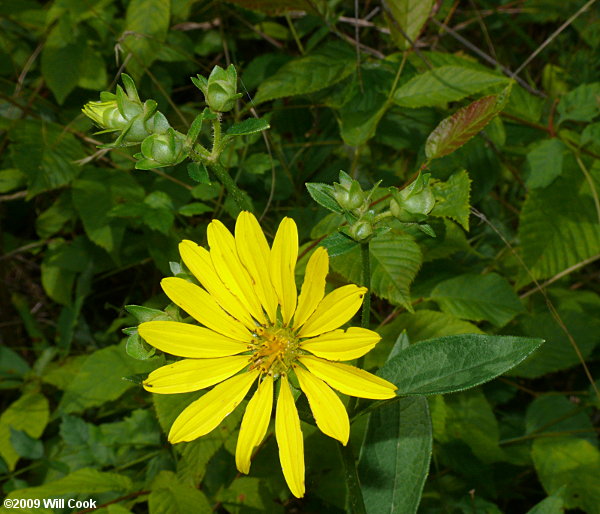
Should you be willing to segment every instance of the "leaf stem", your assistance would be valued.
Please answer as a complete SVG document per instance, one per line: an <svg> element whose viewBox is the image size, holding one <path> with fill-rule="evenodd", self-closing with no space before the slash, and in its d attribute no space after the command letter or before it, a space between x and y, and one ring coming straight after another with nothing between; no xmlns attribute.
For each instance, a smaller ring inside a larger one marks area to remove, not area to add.
<svg viewBox="0 0 600 514"><path fill-rule="evenodd" d="M340 444L339 447L344 473L345 480L348 490L348 512L351 514L366 514L366 512L359 479L357 471L356 462L352 446L349 440L346 446Z"/></svg>
<svg viewBox="0 0 600 514"><path fill-rule="evenodd" d="M241 210L253 211L252 207L248 199L232 178L226 168L216 161L206 163L216 175L218 179L225 187L228 192L233 198L236 203Z"/></svg>
<svg viewBox="0 0 600 514"><path fill-rule="evenodd" d="M361 243L361 255L362 277L362 283L367 289L363 302L361 317L361 327L368 329L370 324L370 306L371 302L370 287L371 272L370 267L370 254L369 241Z"/></svg>

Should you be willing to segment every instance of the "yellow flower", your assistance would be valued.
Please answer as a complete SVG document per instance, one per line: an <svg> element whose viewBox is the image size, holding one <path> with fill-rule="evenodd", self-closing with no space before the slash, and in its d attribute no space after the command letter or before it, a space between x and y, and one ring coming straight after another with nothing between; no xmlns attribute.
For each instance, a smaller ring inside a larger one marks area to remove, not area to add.
<svg viewBox="0 0 600 514"><path fill-rule="evenodd" d="M171 443L193 440L210 432L243 400L254 382L258 381L258 388L248 403L241 425L236 451L236 466L240 472L249 473L252 451L261 443L267 431L272 412L275 380L280 381L275 418L275 431L283 473L292 493L299 498L304 495L304 452L300 422L290 386L290 378L294 375L302 391L306 394L317 425L322 432L346 444L349 437L349 420L344 406L332 388L351 396L375 399L387 399L395 396L395 385L360 369L338 362L358 358L372 349L381 338L377 333L363 328L352 327L344 331L339 328L353 317L362 303L366 288L348 284L324 295L329 256L324 248L317 248L308 261L304 282L298 296L293 273L298 255L298 235L295 223L291 218L283 218L270 249L256 218L248 212L242 212L237 219L234 236L219 220L213 220L207 228L210 251L190 241L183 241L179 247L183 262L203 287L176 277L162 279L161 285L168 297L203 326L171 321L150 321L139 325L139 334L154 347L184 359L157 369L143 382L146 390L156 393L183 393L218 385L185 408L175 421L168 436Z"/></svg>

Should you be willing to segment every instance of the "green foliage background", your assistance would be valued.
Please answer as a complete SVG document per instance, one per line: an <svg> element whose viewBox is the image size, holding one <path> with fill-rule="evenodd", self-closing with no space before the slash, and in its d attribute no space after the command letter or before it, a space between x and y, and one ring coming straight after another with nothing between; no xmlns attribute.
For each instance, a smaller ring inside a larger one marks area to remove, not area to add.
<svg viewBox="0 0 600 514"><path fill-rule="evenodd" d="M132 378L158 368L164 356L136 360L127 355L122 330L140 321L123 306L137 303L162 310L168 302L159 289L160 278L172 274L170 262L178 262L177 243L185 237L204 244L206 224L216 217L231 225L238 208L214 179L192 180L184 164L159 170L134 170L133 149L98 150L105 137L97 135L79 109L102 90L112 90L124 69L135 79L142 98L154 98L175 128L184 132L205 104L189 77L232 62L238 67L243 98L223 120L227 126L253 113L270 120L271 130L244 138L229 149L223 161L249 196L269 235L283 216L293 216L307 249L334 232L344 219L314 204L305 187L305 182L333 183L342 168L367 187L405 185L432 152L424 143L440 121L470 102L505 89L511 74L551 36L550 44L521 70L503 112L463 147L430 163L438 203L430 218L436 239L402 228L372 240L374 326L384 339L366 360L367 369L382 366L394 344L403 346L434 337L470 333L505 334L544 338L547 342L536 354L501 378L469 391L427 398L433 425L421 427L419 396L389 414L400 417L399 444L425 429L434 431L432 461L419 513L600 512L600 453L598 449L598 398L591 382L599 375L600 303L597 261L600 257L600 52L599 11L594 4L556 35L552 33L584 4L554 0L436 2L407 0L382 3L339 1L52 0L48 2L0 1L0 342L0 478L3 495L18 498L97 498L103 512L344 512L346 492L335 443L306 422L307 497L292 500L281 475L273 436L259 450L249 476L236 475L233 455L242 408L228 416L221 427L198 441L171 448L164 435L176 415L196 394L167 397L146 393ZM332 259L331 283L361 280L357 248ZM410 512L399 506L368 495L368 512ZM366 430L365 415L353 425L352 439L358 449ZM372 418L369 432L390 430L383 414ZM396 464L405 473L415 469L406 453Z"/></svg>

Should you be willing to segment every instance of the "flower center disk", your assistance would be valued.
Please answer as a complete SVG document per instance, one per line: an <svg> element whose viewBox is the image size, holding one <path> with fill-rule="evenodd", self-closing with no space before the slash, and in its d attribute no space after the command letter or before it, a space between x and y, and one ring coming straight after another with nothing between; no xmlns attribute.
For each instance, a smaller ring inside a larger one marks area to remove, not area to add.
<svg viewBox="0 0 600 514"><path fill-rule="evenodd" d="M288 369L296 359L299 353L298 351L299 343L297 339L289 329L273 327L257 327L255 334L255 341L252 345L253 354L251 358L251 364L250 369L260 369L261 372L276 377L286 374Z"/></svg>

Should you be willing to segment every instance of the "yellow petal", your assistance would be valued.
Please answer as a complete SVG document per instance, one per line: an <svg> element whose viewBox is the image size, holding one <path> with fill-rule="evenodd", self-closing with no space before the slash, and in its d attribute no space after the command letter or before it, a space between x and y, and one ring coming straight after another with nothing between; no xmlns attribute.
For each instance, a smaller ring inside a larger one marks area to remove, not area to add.
<svg viewBox="0 0 600 514"><path fill-rule="evenodd" d="M235 376L218 385L185 408L181 414L177 417L170 430L168 440L173 444L180 442L193 440L208 433L218 426L225 417L231 413L244 398L250 387L260 373L256 370Z"/></svg>
<svg viewBox="0 0 600 514"><path fill-rule="evenodd" d="M336 330L301 342L301 347L319 357L335 361L341 361L355 359L366 354L380 341L381 337L375 332L367 329L356 327L351 327L346 330Z"/></svg>
<svg viewBox="0 0 600 514"><path fill-rule="evenodd" d="M240 261L235 244L235 239L229 230L218 220L214 220L208 225L207 233L212 263L220 278L227 287L240 301L252 315L256 319L262 324L266 324L266 319L249 274Z"/></svg>
<svg viewBox="0 0 600 514"><path fill-rule="evenodd" d="M303 356L298 359L312 373L329 384L330 386L347 395L364 398L375 399L388 399L396 396L395 391L398 388L393 384L383 379L356 367L344 364L331 362L316 357L308 356Z"/></svg>
<svg viewBox="0 0 600 514"><path fill-rule="evenodd" d="M279 449L279 455L283 473L289 488L294 495L299 498L304 496L305 490L304 477L305 473L303 441L299 418L287 377L283 375L281 381L277 404L275 424L276 437Z"/></svg>
<svg viewBox="0 0 600 514"><path fill-rule="evenodd" d="M301 388L307 397L317 425L322 432L329 436L338 440L344 445L348 443L350 428L349 419L345 408L338 396L327 384L307 371L298 366L294 370L298 379Z"/></svg>
<svg viewBox="0 0 600 514"><path fill-rule="evenodd" d="M241 353L248 350L248 345L243 342L229 338L206 328L184 323L172 321L151 321L139 324L138 331L141 337L154 347L160 350L173 355L190 358L209 358L229 356Z"/></svg>
<svg viewBox="0 0 600 514"><path fill-rule="evenodd" d="M359 287L353 284L350 284L336 289L323 298L312 315L306 322L299 332L299 337L312 337L338 328L351 319L361 306L364 295L368 290L363 287Z"/></svg>
<svg viewBox="0 0 600 514"><path fill-rule="evenodd" d="M304 280L298 300L298 305L294 317L293 328L296 330L311 316L319 303L324 297L326 278L328 272L329 258L326 248L318 247L311 256L307 264Z"/></svg>
<svg viewBox="0 0 600 514"><path fill-rule="evenodd" d="M180 278L174 277L170 277L162 280L161 285L164 291L173 302L205 326L224 335L240 341L250 341L252 337L251 333L245 328L243 324L228 315L206 291L198 286Z"/></svg>
<svg viewBox="0 0 600 514"><path fill-rule="evenodd" d="M269 263L270 249L263 232L255 216L249 212L243 211L238 216L235 228L235 242L239 258L251 276L256 294L260 300L270 320L275 323L277 312L277 296L273 288L269 274Z"/></svg>
<svg viewBox="0 0 600 514"><path fill-rule="evenodd" d="M238 470L243 473L248 473L250 468L252 452L262 441L267 431L271 415L273 400L273 378L267 375L259 385L257 391L249 402L246 409L241 425L236 448L236 465Z"/></svg>
<svg viewBox="0 0 600 514"><path fill-rule="evenodd" d="M270 266L271 280L279 300L284 325L288 324L296 308L297 294L294 271L298 255L298 234L296 225L293 219L285 217L281 222L278 228L272 247L270 257Z"/></svg>
<svg viewBox="0 0 600 514"><path fill-rule="evenodd" d="M143 383L144 388L148 391L161 394L184 393L199 390L221 382L231 377L249 364L249 356L230 356L228 357L201 359L186 359L159 368L151 373Z"/></svg>
<svg viewBox="0 0 600 514"><path fill-rule="evenodd" d="M179 250L184 263L208 292L218 303L221 307L251 330L255 329L256 325L250 314L237 297L232 294L223 283L217 274L212 263L209 252L204 248L189 240L184 240L179 245Z"/></svg>

